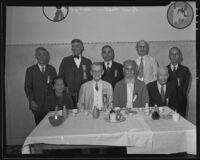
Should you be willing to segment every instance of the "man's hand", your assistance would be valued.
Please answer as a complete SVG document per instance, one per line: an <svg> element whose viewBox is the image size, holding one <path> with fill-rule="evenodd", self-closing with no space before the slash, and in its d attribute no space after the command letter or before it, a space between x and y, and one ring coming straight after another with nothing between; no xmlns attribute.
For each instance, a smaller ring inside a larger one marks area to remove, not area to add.
<svg viewBox="0 0 200 160"><path fill-rule="evenodd" d="M39 106L37 105L35 101L31 101L31 103L30 107L33 111L37 111Z"/></svg>

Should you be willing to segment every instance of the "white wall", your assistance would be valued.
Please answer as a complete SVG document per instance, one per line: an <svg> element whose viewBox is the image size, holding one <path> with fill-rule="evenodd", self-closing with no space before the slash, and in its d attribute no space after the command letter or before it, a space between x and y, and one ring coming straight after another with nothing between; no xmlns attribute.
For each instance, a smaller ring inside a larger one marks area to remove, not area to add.
<svg viewBox="0 0 200 160"><path fill-rule="evenodd" d="M142 39L153 41L168 40L195 40L195 28L196 22L194 17L192 24L188 27L184 29L175 29L168 23L167 16L168 5L164 7L117 7L111 8L103 7L69 7L69 13L65 20L57 23L48 20L43 14L42 7L7 7L7 38L6 40L7 44L21 44L44 43L57 43L70 42L74 38L79 38L86 42L100 42L135 41ZM195 7L195 3L190 2L194 9ZM108 9L114 9L111 11Z"/></svg>
<svg viewBox="0 0 200 160"><path fill-rule="evenodd" d="M111 44L114 48L116 52L116 60L120 62L132 56L136 56L135 45L135 41L142 39L152 41L150 50L150 54L158 59L160 63L166 65L169 61L167 56L169 47L175 44L182 49L184 58L183 64L188 66L192 74L193 78L189 95L190 108L188 117L191 122L196 123L195 119L196 107L195 105L196 101L196 69L195 56L196 52L195 47L195 31L195 18L190 26L184 29L175 29L167 22L167 12L168 6L164 7L133 7L123 8L117 7L110 13L107 8L94 7L90 8L70 7L69 15L64 21L56 23L52 22L45 18L42 11L42 7L7 7L6 38L7 47L6 48L6 83L5 87L6 93L6 106L7 142L10 144L18 144L22 143L34 127L34 122L32 113L28 109L28 103L23 88L25 69L29 66L35 63L34 54L34 49L42 44L50 51L51 57L50 63L54 65L57 70L62 57L70 54L70 45L65 43L69 43L74 38L78 38L90 43L85 44L85 50L84 54L93 60L101 60L100 51L101 47L107 42L111 42ZM191 3L195 12L195 3ZM51 43L59 43L57 46ZM119 43L112 43L113 42L121 42Z"/></svg>

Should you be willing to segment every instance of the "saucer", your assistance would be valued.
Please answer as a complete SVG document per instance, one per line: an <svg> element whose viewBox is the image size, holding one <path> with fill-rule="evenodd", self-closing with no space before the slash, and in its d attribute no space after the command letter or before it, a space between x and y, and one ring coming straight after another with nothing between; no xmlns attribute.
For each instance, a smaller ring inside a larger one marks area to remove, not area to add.
<svg viewBox="0 0 200 160"><path fill-rule="evenodd" d="M113 123L117 123L125 121L127 119L125 117L121 117L120 120L117 120L113 122L111 121L110 120L108 117L104 117L104 119L106 122Z"/></svg>

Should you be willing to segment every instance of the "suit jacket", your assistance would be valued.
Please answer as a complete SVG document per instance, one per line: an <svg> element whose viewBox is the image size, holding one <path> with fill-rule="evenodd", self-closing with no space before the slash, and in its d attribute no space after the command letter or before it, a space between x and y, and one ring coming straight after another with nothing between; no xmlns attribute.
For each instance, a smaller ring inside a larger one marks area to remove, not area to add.
<svg viewBox="0 0 200 160"><path fill-rule="evenodd" d="M58 95L57 97L55 93L55 92L53 93L47 97L45 105L47 112L50 111L54 111L56 106L58 107L58 110L62 110L64 105L65 105L67 109L73 109L73 102L70 95L68 94L70 93L67 93L63 92L63 95L59 98L61 98L60 100L62 101L59 101Z"/></svg>
<svg viewBox="0 0 200 160"><path fill-rule="evenodd" d="M189 69L187 67L180 64L178 66L177 70L173 72L171 69L170 64L167 66L169 73L169 77L168 81L174 81L180 89L180 93L181 91L183 95L187 95L188 88L190 79L191 77ZM178 85L177 77L178 78L180 79L180 85Z"/></svg>
<svg viewBox="0 0 200 160"><path fill-rule="evenodd" d="M65 57L62 61L59 68L59 74L64 80L67 83L68 87L70 93L79 93L80 86L85 82L92 79L90 72L90 68L92 63L91 60L86 58L82 56L81 61L79 68L77 68L76 64L72 55L71 56Z"/></svg>
<svg viewBox="0 0 200 160"><path fill-rule="evenodd" d="M52 80L57 76L56 69L52 66L47 64L46 67L44 75L42 73L39 68L38 64L37 64L27 68L25 76L25 82L24 87L26 95L29 101L29 105L30 107L30 102L34 100L39 106L38 111L43 111L46 99L46 97L52 93L53 93L52 84Z"/></svg>
<svg viewBox="0 0 200 160"><path fill-rule="evenodd" d="M168 83L166 84L165 101L164 103L162 102L161 95L158 88L157 84L157 80L152 82L151 82L147 85L149 96L149 104L150 106L154 106L156 104L158 106L166 106L167 104L167 100L166 100L168 97L168 106L173 109L177 109L177 96L176 87L175 83Z"/></svg>
<svg viewBox="0 0 200 160"><path fill-rule="evenodd" d="M145 103L149 103L149 98L147 88L144 82L137 79L136 78L134 85L133 97L137 96L136 100L133 103L133 107L140 108L145 106ZM117 83L114 90L114 99L113 104L114 102L114 107L126 107L127 103L127 85L124 79L118 82Z"/></svg>
<svg viewBox="0 0 200 160"><path fill-rule="evenodd" d="M177 70L173 72L171 69L170 64L167 66L169 73L169 77L168 81L176 83L178 95L177 98L179 110L179 113L184 117L186 116L187 100L187 95L190 79L191 77L189 69L187 67L180 64L178 66ZM178 85L178 80L176 79L179 79L179 83Z"/></svg>
<svg viewBox="0 0 200 160"><path fill-rule="evenodd" d="M102 80L104 80L108 82L112 85L114 91L115 84L122 79L123 79L123 68L122 64L118 63L114 61L112 61L112 65L110 69L107 72L104 62L103 63L104 74L102 76Z"/></svg>
<svg viewBox="0 0 200 160"><path fill-rule="evenodd" d="M94 101L93 83L93 80L92 80L90 81L89 81L83 84L82 85L80 89L79 95L79 99L77 104L77 108L81 109L82 108L87 109L91 109L93 107ZM105 89L107 89L107 93L108 103L112 105L113 97L113 92L111 84L107 82L102 80L102 90Z"/></svg>
<svg viewBox="0 0 200 160"><path fill-rule="evenodd" d="M145 84L149 84L148 83L153 81L157 79L156 74L157 76L157 68L158 64L156 60L154 60L156 59L148 55L147 55L145 56L144 57L144 61L143 59L144 66L144 70L143 79L144 77L143 82L144 80ZM139 69L140 62L140 58L139 56L136 60L136 62L138 66Z"/></svg>

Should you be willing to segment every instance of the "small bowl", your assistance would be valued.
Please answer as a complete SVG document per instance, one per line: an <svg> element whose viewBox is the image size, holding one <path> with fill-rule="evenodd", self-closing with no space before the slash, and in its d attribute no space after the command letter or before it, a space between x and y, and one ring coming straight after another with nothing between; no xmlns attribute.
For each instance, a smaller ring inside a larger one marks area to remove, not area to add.
<svg viewBox="0 0 200 160"><path fill-rule="evenodd" d="M48 117L49 121L52 126L58 126L64 122L64 120L63 116L59 115L57 115L57 119L56 120L55 115Z"/></svg>
<svg viewBox="0 0 200 160"><path fill-rule="evenodd" d="M72 109L73 114L74 114L78 113L78 109Z"/></svg>

